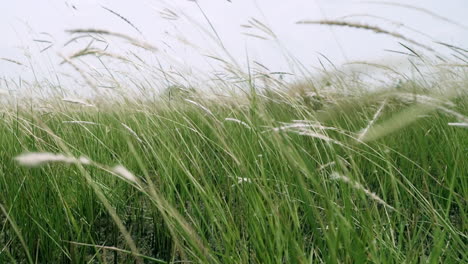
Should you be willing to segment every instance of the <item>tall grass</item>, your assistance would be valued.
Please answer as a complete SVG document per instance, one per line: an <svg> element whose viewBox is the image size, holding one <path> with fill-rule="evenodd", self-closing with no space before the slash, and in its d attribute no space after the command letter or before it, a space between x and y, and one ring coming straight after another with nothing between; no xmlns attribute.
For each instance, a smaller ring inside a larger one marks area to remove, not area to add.
<svg viewBox="0 0 468 264"><path fill-rule="evenodd" d="M422 78L412 78L389 67L368 63L379 68L391 77L389 84L377 86L338 69L326 71L323 78L294 83L285 82L273 74L227 67L227 78L221 83L229 89L244 88L243 92L212 94L175 84L160 97L149 96L143 89L140 96L106 98L106 93L99 93L100 97L88 100L67 97L16 101L14 105L5 104L0 122L0 263L421 263L461 263L466 261L468 166L467 156L468 82L465 67L445 67L451 63L437 55L431 57L402 44L410 54L436 74L429 76L412 63ZM134 54L131 59L87 47L71 56L62 56L94 90L100 81L94 72L85 72L74 60L83 56L109 56L174 83L178 74L156 69ZM151 51L158 50L150 44L115 32L91 29L71 32L118 37ZM444 44L460 56L467 56L466 50ZM373 30L378 28L348 22L348 26ZM104 8L138 30L131 22L114 11ZM114 75L110 72L115 86L124 87ZM332 20L313 23L344 25ZM252 20L267 33L267 25ZM236 64L223 60L226 66ZM401 40L407 39L394 33Z"/></svg>
<svg viewBox="0 0 468 264"><path fill-rule="evenodd" d="M327 113L335 112L332 117L325 116L301 103L276 103L268 98L258 101L253 111L250 104L225 106L210 102L199 102L204 108L182 100L170 106L153 105L128 105L109 110L88 108L77 111L59 108L49 114L46 120L26 108L7 114L1 124L2 166L1 170L2 234L3 247L1 257L4 262L25 259L29 254L32 262L57 261L61 262L108 261L124 262L138 259L158 262L191 261L200 263L353 262L417 262L421 261L456 262L466 259L466 192L467 188L466 129L447 125L457 119L442 112L428 110L418 103L402 102L387 94L378 101L365 103L358 97L327 106ZM407 108L421 115L409 125L384 137L373 136L371 142L362 141L362 129L370 124L381 125ZM51 152L65 155L42 158L48 164L39 168L21 168L12 157L26 152ZM459 114L467 114L466 94L452 99ZM130 238L124 239L115 219L119 219ZM78 162L72 155L91 162ZM124 165L118 171L111 169L116 165ZM104 204L112 205L113 211L109 212Z"/></svg>

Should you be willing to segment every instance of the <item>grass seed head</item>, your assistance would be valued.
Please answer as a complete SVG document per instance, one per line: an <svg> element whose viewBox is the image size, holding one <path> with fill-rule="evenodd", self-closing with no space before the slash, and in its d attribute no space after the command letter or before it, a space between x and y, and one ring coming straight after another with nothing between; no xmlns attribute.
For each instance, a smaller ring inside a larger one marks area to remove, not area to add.
<svg viewBox="0 0 468 264"><path fill-rule="evenodd" d="M83 100L79 99L71 98L63 98L62 101L69 103L82 105L85 106L90 107L94 107L94 105L88 103Z"/></svg>
<svg viewBox="0 0 468 264"><path fill-rule="evenodd" d="M117 165L112 169L114 173L115 173L120 176L130 181L135 182L136 182L136 179L135 175L126 168L121 165Z"/></svg>
<svg viewBox="0 0 468 264"><path fill-rule="evenodd" d="M468 128L468 123L448 123L449 126L461 127Z"/></svg>
<svg viewBox="0 0 468 264"><path fill-rule="evenodd" d="M77 158L73 157L66 156L62 154L57 154L45 152L43 153L27 153L19 155L15 159L20 165L30 167L35 167L43 165L50 163L67 163L69 164L74 163L78 163L86 165L91 164L90 160L84 157Z"/></svg>

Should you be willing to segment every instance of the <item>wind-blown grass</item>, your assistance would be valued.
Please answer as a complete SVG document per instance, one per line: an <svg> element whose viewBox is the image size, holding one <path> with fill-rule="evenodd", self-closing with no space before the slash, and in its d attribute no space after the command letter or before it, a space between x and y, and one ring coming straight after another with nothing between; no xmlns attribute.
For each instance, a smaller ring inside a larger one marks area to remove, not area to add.
<svg viewBox="0 0 468 264"><path fill-rule="evenodd" d="M191 84L178 70L165 71L160 61L157 68L131 49L125 56L109 52L106 36L124 40L146 52L161 53L160 49L144 41L117 32L93 29L69 30L74 36L66 45L84 38L90 41L84 49L62 58L98 96L84 100L61 92L59 96L47 98L10 98L11 90L0 89L0 99L7 97L0 116L0 263L422 263L466 263L468 175L468 103L466 63L467 50L444 43L437 43L453 51L454 63L425 44L399 33L366 24L329 20L309 20L300 23L357 28L388 35L433 53L432 57L400 43L409 53L409 62L420 78L413 78L389 66L360 61L347 63L365 66L391 74L388 83L378 86L333 65L334 71L329 73L322 62L324 77L315 79L307 75L307 82L288 82L277 76L292 75L284 72L273 72L258 62L246 74L226 49L214 26L197 3L211 30L201 30L221 48L228 58L206 55L222 64L225 72L214 74L218 84L227 90L219 95L177 83L181 79ZM253 18L243 28L260 31L262 36L250 31L246 35L279 41L277 35L265 24ZM142 74L124 73L105 64L105 59L115 59ZM172 21L186 18L199 27L190 17L165 8L160 15ZM97 59L105 70L105 75L85 62L89 57ZM111 9L103 7L139 32L135 24ZM168 88L156 97L153 92L163 79ZM122 92L126 85L136 88L140 95ZM430 74L424 74L417 63L430 67ZM117 96L112 97L101 88L115 89ZM295 58L288 58L306 72L305 67ZM96 39L105 44L105 48L98 48L93 44ZM203 82L207 91L214 85Z"/></svg>
<svg viewBox="0 0 468 264"><path fill-rule="evenodd" d="M2 215L1 238L5 245L1 250L0 259L4 262L30 258L31 262L131 262L135 259L144 262L248 263L363 262L459 262L466 259L466 197L468 164L466 160L467 131L462 127L448 124L460 123L455 116L447 115L416 101L402 101L389 92L372 101L361 96L331 103L320 110L314 110L301 103L282 103L268 100L268 96L252 104L224 105L198 99L175 102L169 106L160 105L121 106L112 110L101 110L99 106L71 112L52 111L46 121L27 109L9 113L0 124L1 165L0 178ZM419 106L426 116L417 118L392 133L376 134L372 127L384 124L397 113ZM466 95L451 97L449 108L463 116L468 114ZM116 215L112 217L103 202L107 200ZM42 168L21 168L15 158L22 163ZM131 236L125 240L120 230L124 227ZM68 124L66 120L79 120L86 123ZM115 225L114 219L120 219L123 227ZM138 251L128 245L129 238ZM321 113L335 113L333 117ZM365 140L370 133L373 140Z"/></svg>

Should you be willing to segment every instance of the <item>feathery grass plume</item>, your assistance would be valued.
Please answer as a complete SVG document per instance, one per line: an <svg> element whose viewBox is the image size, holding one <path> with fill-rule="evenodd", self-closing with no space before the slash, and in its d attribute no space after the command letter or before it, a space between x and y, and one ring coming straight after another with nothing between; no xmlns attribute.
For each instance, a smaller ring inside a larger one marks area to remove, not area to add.
<svg viewBox="0 0 468 264"><path fill-rule="evenodd" d="M125 124L123 123L121 123L122 126L127 129L130 133L131 134L141 143L143 143L143 141L134 130Z"/></svg>
<svg viewBox="0 0 468 264"><path fill-rule="evenodd" d="M333 127L324 126L318 122L314 121L306 120L292 120L293 123L287 123L281 122L281 123L286 125L283 126L275 129L276 132L278 128L280 130L286 129L297 128L312 128L322 130L338 130L337 128Z"/></svg>
<svg viewBox="0 0 468 264"><path fill-rule="evenodd" d="M365 136L370 127L373 125L380 115L387 102L387 99L385 99L382 103L378 110L376 112L373 117L369 122L365 129L363 129L361 133L359 135L357 139L358 141L362 141L362 140Z"/></svg>
<svg viewBox="0 0 468 264"><path fill-rule="evenodd" d="M66 163L68 164L77 163L85 165L91 165L92 161L85 157L76 158L74 157L66 156L62 154L58 154L46 152L33 152L29 153L22 154L14 158L21 165L29 167L35 167L43 165L50 163Z"/></svg>
<svg viewBox="0 0 468 264"><path fill-rule="evenodd" d="M446 107L441 104L443 104L454 107L456 105L450 101L445 101L435 98L427 96L412 94L408 93L407 95L403 94L403 96L399 96L402 100L410 102L415 100L413 99L419 100L418 103L424 104L432 107L446 114L456 117L459 121L468 122L468 117L460 113ZM397 96L399 95L398 93Z"/></svg>
<svg viewBox="0 0 468 264"><path fill-rule="evenodd" d="M468 123L468 117L462 114L451 109L447 108L443 106L432 104L438 109L443 112L447 114L451 115L455 117L461 121L465 122L463 123Z"/></svg>
<svg viewBox="0 0 468 264"><path fill-rule="evenodd" d="M307 136L323 140L323 141L333 143L337 145L344 146L343 143L331 138L326 135L318 133L316 130L326 130L324 129L336 130L336 128L328 127L323 126L319 124L301 123L295 123L291 124L287 124L283 126L271 129L275 132L283 131L295 133L300 135ZM266 132L268 131L263 131Z"/></svg>
<svg viewBox="0 0 468 264"><path fill-rule="evenodd" d="M429 106L425 104L416 104L396 113L391 117L384 121L369 128L366 134L361 139L362 142L368 142L373 141L395 132L409 125L414 122L420 118L419 116L429 113L434 110L432 106Z"/></svg>
<svg viewBox="0 0 468 264"><path fill-rule="evenodd" d="M390 23L398 27L402 27L408 30L419 34L431 39L435 39L434 38L427 34L421 31L408 26L403 23L399 21L394 20L379 16L368 14L350 14L352 15L348 15L337 18L339 19L343 19L355 17L367 17L382 20Z"/></svg>
<svg viewBox="0 0 468 264"><path fill-rule="evenodd" d="M99 124L94 122L88 121L73 120L71 121L62 121L63 124L81 124L96 125L101 125Z"/></svg>
<svg viewBox="0 0 468 264"><path fill-rule="evenodd" d="M380 204L392 210L396 211L396 209L387 203L382 199L374 193L367 189L361 184L352 180L348 177L341 174L337 172L333 172L329 175L330 180L338 180L346 183L353 187L355 189L363 192L370 198Z"/></svg>
<svg viewBox="0 0 468 264"><path fill-rule="evenodd" d="M462 127L468 128L468 123L448 123L449 126Z"/></svg>
<svg viewBox="0 0 468 264"><path fill-rule="evenodd" d="M206 107L197 102L194 101L189 99L184 99L185 101L190 103L198 107L210 115L214 118L216 119L215 115Z"/></svg>
<svg viewBox="0 0 468 264"><path fill-rule="evenodd" d="M328 142L333 143L337 145L344 146L343 143L340 142L325 135L309 130L303 130L299 132L296 133L300 135L308 136L323 140L326 142Z"/></svg>
<svg viewBox="0 0 468 264"><path fill-rule="evenodd" d="M246 123L245 122L238 119L232 118L225 118L225 121L229 121L233 122L238 123L249 129L251 129L251 127Z"/></svg>
<svg viewBox="0 0 468 264"><path fill-rule="evenodd" d="M102 8L113 14L125 22L138 32L139 34L143 35L141 31L129 20L120 14L116 12L111 9L101 5L101 9Z"/></svg>
<svg viewBox="0 0 468 264"><path fill-rule="evenodd" d="M144 49L151 50L157 52L159 49L149 43L137 39L124 34L100 29L95 29L89 28L91 29L79 29L67 30L66 32L73 34L81 33L90 34L97 34L113 36L119 38L124 39L128 41L133 45L140 47Z"/></svg>
<svg viewBox="0 0 468 264"><path fill-rule="evenodd" d="M435 50L428 46L406 37L401 34L396 32L392 32L381 28L377 26L373 26L371 25L345 21L327 20L302 20L295 23L300 24L314 24L323 25L336 26L356 28L360 29L369 30L377 33L389 35L399 39L401 39L415 45L425 49L429 51L434 52Z"/></svg>
<svg viewBox="0 0 468 264"><path fill-rule="evenodd" d="M126 179L135 183L137 183L137 181L135 175L126 168L125 167L121 165L118 165L112 168L112 170L113 172L122 177Z"/></svg>
<svg viewBox="0 0 468 264"><path fill-rule="evenodd" d="M6 90L0 89L0 95L9 95L9 92Z"/></svg>
<svg viewBox="0 0 468 264"><path fill-rule="evenodd" d="M62 101L69 103L82 105L84 106L91 107L95 107L95 105L90 104L83 100L74 98L63 98Z"/></svg>

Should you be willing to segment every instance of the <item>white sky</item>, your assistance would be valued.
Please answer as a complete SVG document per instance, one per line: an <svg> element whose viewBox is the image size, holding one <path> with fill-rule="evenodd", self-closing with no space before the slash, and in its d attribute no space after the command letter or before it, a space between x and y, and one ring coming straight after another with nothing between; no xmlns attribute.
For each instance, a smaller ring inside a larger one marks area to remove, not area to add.
<svg viewBox="0 0 468 264"><path fill-rule="evenodd" d="M239 63L244 65L248 57L260 62L274 71L287 71L291 70L283 54L287 51L308 67L318 66L318 52L323 54L336 64L354 60L387 60L392 54L384 51L385 49L404 50L398 44L398 40L390 37L361 30L312 25L298 25L294 23L301 19L334 19L348 15L369 15L382 17L402 23L426 34L432 38L413 32L393 23L376 18L361 16L347 18L351 21L371 24L402 33L412 38L432 46L436 46L432 41L437 40L446 42L466 48L468 43L468 0L416 0L400 1L400 3L421 7L465 26L465 28L448 23L424 13L402 7L343 0L231 0L199 0L198 2L214 26L226 48ZM16 0L12 1L2 1L0 13L0 29L2 41L0 41L0 58L12 59L28 64L25 55L25 46L31 52L34 65L39 74L46 74L58 67L57 52L68 54L73 51L62 46L71 36L63 32L67 29L84 28L104 29L127 34L154 44L172 57L189 67L208 70L207 59L199 54L207 54L224 56L214 41L204 34L202 28L211 32L209 26L195 3L187 0L158 1L142 0L131 1L125 0L70 0L66 1L54 0ZM257 30L247 30L240 25L248 23L250 18L255 18L269 26L279 38L280 46L273 40L267 41L246 36L242 32L263 35ZM30 76L30 70L0 59L0 77ZM179 20L170 21L162 18L159 12L167 7L179 14L185 13L192 21L181 15ZM105 10L102 6L112 9L128 19L141 31L142 35L116 16ZM53 41L54 46L38 56L37 51L50 44L31 41L34 39ZM199 47L198 50L174 40L174 36L182 37Z"/></svg>

